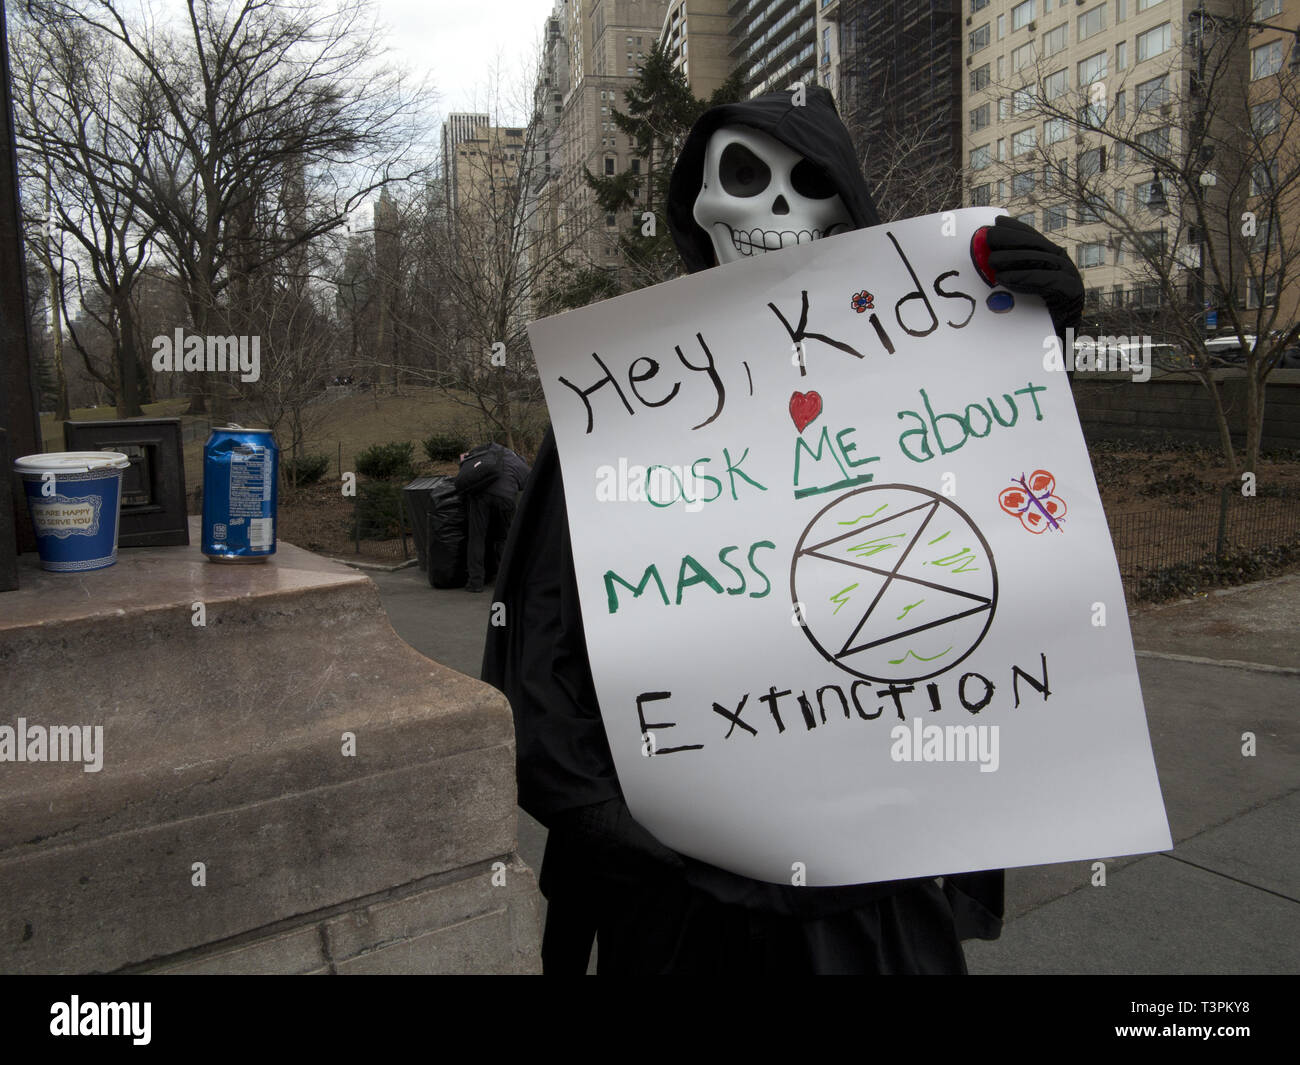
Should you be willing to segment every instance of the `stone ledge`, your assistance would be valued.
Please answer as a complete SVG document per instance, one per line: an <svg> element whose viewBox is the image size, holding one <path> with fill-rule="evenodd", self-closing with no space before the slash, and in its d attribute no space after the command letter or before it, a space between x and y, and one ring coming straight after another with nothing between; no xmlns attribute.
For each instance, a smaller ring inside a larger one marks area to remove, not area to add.
<svg viewBox="0 0 1300 1065"><path fill-rule="evenodd" d="M531 873L516 861L509 894L470 870L515 849L514 731L505 698L485 684L424 658L395 636L370 578L281 542L271 563L226 567L202 559L195 534L191 547L123 550L115 567L81 575L46 574L26 555L23 589L0 598L0 725L89 725L103 728L103 768L44 761L0 763L0 969L12 972L103 972L162 968L150 959L178 958L168 971L183 971L191 955L216 958L225 943L227 970L302 972L414 968L423 971L531 971L537 956L536 886ZM392 893L434 877L450 878L427 899L395 903ZM344 933L353 910L381 930L372 941ZM317 949L299 927L320 914ZM193 862L205 863L206 887L191 884ZM205 604L206 626L191 624L193 602ZM354 740L355 754L342 750L345 732ZM329 935L346 944L325 952Z"/></svg>
<svg viewBox="0 0 1300 1065"><path fill-rule="evenodd" d="M209 562L199 549L199 518L190 516L191 544L185 547L120 549L117 564L104 569L72 574L49 573L41 569L35 553L21 555L22 583L18 591L5 595L0 631L75 620L120 617L140 611L153 612L171 607L188 609L194 601L216 603L335 586L365 587L369 579L347 567L282 541L278 542L276 554L262 564L226 564Z"/></svg>
<svg viewBox="0 0 1300 1065"><path fill-rule="evenodd" d="M505 698L487 685L426 659L394 634L371 580L285 544L281 546L292 581L268 568L192 562L198 547L132 550L115 567L71 578L92 590L76 617L63 574L45 574L24 561L38 578L4 599L5 621L0 627L0 724L15 727L20 715L32 726L89 724L103 727L103 770L87 774L81 764L0 762L0 858L11 847L88 830L99 836L152 820L157 810L137 808L140 794L156 795L171 817L185 817L209 806L216 792L234 790L246 801L269 798L289 787L309 787L390 769L416 756L431 758L513 743L513 725ZM207 603L207 626L193 626L189 602L177 605L176 591L159 573L168 570L181 582L197 564L215 571L227 597ZM101 585L100 574L129 579L139 565L147 571L137 584L163 580L150 610L136 591L134 608L119 614L109 605L121 580ZM42 620L26 610L8 611L11 595L38 594L38 584L52 585L52 616ZM356 736L356 758L341 757L344 732ZM253 571L268 573L268 587L257 593Z"/></svg>

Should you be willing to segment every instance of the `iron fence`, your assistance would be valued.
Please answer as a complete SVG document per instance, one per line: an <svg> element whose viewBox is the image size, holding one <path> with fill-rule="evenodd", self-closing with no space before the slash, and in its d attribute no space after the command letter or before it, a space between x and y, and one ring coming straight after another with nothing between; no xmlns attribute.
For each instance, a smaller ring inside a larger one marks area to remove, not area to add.
<svg viewBox="0 0 1300 1065"><path fill-rule="evenodd" d="M1220 561L1229 553L1300 543L1300 496L1245 496L1229 488L1214 497L1187 504L1173 504L1157 510L1107 516L1123 582L1130 592L1141 580L1156 571L1180 564L1196 564Z"/></svg>
<svg viewBox="0 0 1300 1065"><path fill-rule="evenodd" d="M414 536L414 530L410 529L400 488L395 486L397 491L392 495L377 497L361 492L354 495L351 523L353 538L353 553L360 556L389 560L407 560L412 556L408 538ZM368 527L384 527L389 532L397 531L398 535L383 538L373 535L367 536L362 533Z"/></svg>

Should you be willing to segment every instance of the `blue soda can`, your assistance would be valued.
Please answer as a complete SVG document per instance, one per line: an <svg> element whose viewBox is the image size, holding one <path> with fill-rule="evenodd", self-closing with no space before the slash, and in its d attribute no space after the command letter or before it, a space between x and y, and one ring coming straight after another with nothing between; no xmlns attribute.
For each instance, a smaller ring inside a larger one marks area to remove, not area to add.
<svg viewBox="0 0 1300 1065"><path fill-rule="evenodd" d="M246 429L237 425L213 429L204 449L203 485L202 552L213 562L247 563L264 561L275 553L278 491L278 449L270 429Z"/></svg>

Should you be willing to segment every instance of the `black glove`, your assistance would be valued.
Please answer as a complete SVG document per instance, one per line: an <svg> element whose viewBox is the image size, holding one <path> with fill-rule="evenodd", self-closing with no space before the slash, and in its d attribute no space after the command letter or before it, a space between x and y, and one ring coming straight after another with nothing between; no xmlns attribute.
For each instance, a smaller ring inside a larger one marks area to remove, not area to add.
<svg viewBox="0 0 1300 1065"><path fill-rule="evenodd" d="M987 234L988 264L996 274L996 283L1014 291L1038 295L1045 300L1057 334L1064 337L1065 328L1079 325L1084 302L1084 289L1082 277L1066 251L1045 237L1032 227L1007 216L998 216Z"/></svg>
<svg viewBox="0 0 1300 1065"><path fill-rule="evenodd" d="M615 798L565 812L552 818L551 829L564 831L572 839L594 850L629 857L637 857L679 869L684 867L684 861L678 853L664 846L634 819L622 798Z"/></svg>

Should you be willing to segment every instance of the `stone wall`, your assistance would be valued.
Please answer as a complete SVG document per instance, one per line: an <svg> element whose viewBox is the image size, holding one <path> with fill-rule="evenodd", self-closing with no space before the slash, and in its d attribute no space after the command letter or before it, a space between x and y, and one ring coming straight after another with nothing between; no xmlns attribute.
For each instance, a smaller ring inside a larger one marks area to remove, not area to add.
<svg viewBox="0 0 1300 1065"><path fill-rule="evenodd" d="M1209 394L1200 382L1186 375L1155 376L1143 383L1131 381L1129 375L1076 373L1071 384L1085 435L1088 439L1131 439L1136 441L1166 436L1215 447L1220 444ZM1300 370L1274 370L1267 381L1263 444L1265 450L1300 448ZM1244 442L1244 420L1245 380L1241 371L1222 371L1219 386L1235 441Z"/></svg>

